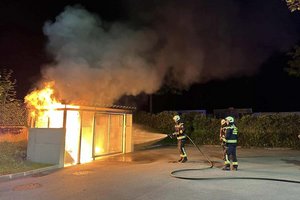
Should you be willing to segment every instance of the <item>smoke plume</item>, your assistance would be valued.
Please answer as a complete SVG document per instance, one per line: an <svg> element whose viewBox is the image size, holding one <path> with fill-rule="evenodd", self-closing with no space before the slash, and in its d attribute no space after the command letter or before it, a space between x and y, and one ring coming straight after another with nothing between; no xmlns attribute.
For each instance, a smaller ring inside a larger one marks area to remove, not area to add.
<svg viewBox="0 0 300 200"><path fill-rule="evenodd" d="M67 6L63 12L57 16L54 22L47 22L44 27L44 32L48 39L47 49L54 58L54 63L47 65L43 70L44 79L54 80L56 89L61 99L74 102L85 102L91 104L112 104L124 95L131 95L135 96L141 93L151 94L157 92L164 84L170 84L181 89L187 89L193 84L206 82L210 80L223 79L235 76L250 75L256 72L260 64L275 50L281 50L294 43L295 38L292 31L287 28L286 24L290 22L287 14L276 15L285 7L268 8L265 3L259 3L259 9L252 4L244 5L233 0L216 3L215 1L198 1L194 0L184 1L175 0L153 3L145 11L141 3L133 4L129 10L133 13L131 22L105 22L100 17L80 6ZM266 17L273 14L268 10L274 11L272 19ZM247 6L247 11L243 10L243 6Z"/></svg>

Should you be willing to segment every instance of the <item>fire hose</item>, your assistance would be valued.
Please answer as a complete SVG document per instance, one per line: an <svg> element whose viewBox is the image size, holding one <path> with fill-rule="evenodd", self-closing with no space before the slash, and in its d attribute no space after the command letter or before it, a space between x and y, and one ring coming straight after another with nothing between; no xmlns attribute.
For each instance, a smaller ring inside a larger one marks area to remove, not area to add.
<svg viewBox="0 0 300 200"><path fill-rule="evenodd" d="M191 142L198 150L208 162L210 165L209 169L210 168L213 168L214 167L214 163L210 160L208 156L202 152L198 145L195 144L191 138L187 135L186 134L187 137Z"/></svg>
<svg viewBox="0 0 300 200"><path fill-rule="evenodd" d="M212 169L214 166L214 164L206 154L200 149L198 145L196 145L192 139L188 136L187 137L190 141L198 150L202 155L208 162L210 166L206 168L187 169L183 169L175 170L170 173L171 177L180 179L193 180L227 180L238 179L242 180L243 179L252 180L256 180L275 181L280 182L293 183L300 184L300 181L296 180L284 179L275 178L259 177L245 177L241 176L227 177L190 177L182 176L178 175L182 172L193 171L199 171L203 170Z"/></svg>

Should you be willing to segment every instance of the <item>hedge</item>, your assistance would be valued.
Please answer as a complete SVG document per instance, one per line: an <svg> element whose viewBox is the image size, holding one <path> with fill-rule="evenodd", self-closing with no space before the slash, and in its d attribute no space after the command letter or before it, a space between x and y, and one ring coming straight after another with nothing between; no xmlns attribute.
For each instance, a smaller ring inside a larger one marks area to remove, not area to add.
<svg viewBox="0 0 300 200"><path fill-rule="evenodd" d="M300 134L300 116L295 114L282 116L278 114L274 114L270 115L261 115L257 116L253 115L248 115L236 120L236 125L238 128L238 132L239 136L238 145L244 147L265 147L272 148L276 147L287 148L300 149L300 141L297 136ZM207 117L197 113L189 113L180 115L185 125L186 132L196 144L201 145L206 144L215 145L219 145L219 138L220 120L212 117ZM133 123L142 124L162 133L168 134L174 132L174 123L172 119L176 112L165 112L167 111L156 114L152 114L144 112L138 112L133 114Z"/></svg>

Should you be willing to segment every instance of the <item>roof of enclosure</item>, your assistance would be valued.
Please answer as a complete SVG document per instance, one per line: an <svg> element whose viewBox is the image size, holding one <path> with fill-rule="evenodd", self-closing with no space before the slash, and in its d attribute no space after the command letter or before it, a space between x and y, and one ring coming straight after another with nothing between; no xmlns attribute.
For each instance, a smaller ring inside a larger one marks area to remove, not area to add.
<svg viewBox="0 0 300 200"><path fill-rule="evenodd" d="M114 105L89 105L71 104L61 104L61 105L50 109L59 110L65 110L65 109L69 110L73 110L90 111L94 111L111 112L116 112L131 113L137 108L135 107L128 106ZM44 110L48 110L48 108L46 106L45 109L41 109Z"/></svg>

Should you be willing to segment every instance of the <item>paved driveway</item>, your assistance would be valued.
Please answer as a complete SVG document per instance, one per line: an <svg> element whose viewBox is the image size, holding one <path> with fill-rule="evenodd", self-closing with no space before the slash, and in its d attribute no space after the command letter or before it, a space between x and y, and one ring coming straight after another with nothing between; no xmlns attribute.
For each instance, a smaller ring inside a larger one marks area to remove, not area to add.
<svg viewBox="0 0 300 200"><path fill-rule="evenodd" d="M92 163L79 165L53 171L41 173L26 177L0 182L0 200L106 200L190 200L201 199L205 200L210 199L216 200L220 199L241 200L265 199L276 200L299 200L300 196L300 184L274 181L241 179L227 180L187 180L174 178L169 175L174 170L190 168L202 169L179 173L180 176L205 178L216 177L260 177L293 180L300 181L300 151L284 150L277 149L273 150L263 149L238 149L239 167L240 170L236 172L225 172L220 169L222 164L220 147L208 146L201 148L203 152L207 153L216 164L214 168L207 170L208 164L204 162L203 158L196 148L191 146L187 147L187 152L190 160L186 163L171 163L178 158L177 150L175 146L171 146L139 151L125 156L123 155L100 159Z"/></svg>

